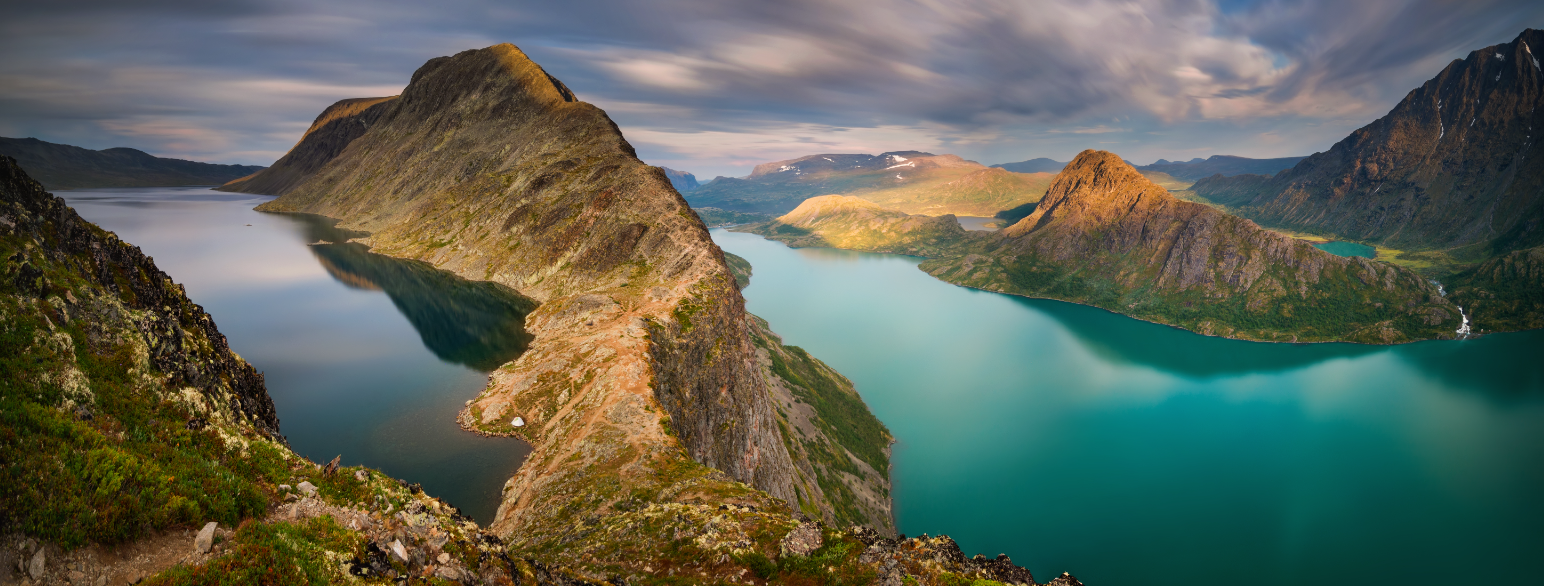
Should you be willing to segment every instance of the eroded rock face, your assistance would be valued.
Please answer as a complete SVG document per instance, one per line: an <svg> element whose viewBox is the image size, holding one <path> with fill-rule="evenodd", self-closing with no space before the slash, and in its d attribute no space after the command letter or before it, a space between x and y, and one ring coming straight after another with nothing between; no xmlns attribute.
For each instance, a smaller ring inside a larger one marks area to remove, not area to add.
<svg viewBox="0 0 1544 586"><path fill-rule="evenodd" d="M365 242L381 253L424 260L467 277L500 282L540 302L524 323L534 340L522 356L494 373L486 390L461 414L461 425L481 433L520 436L536 447L509 486L494 529L530 545L571 534L575 498L581 517L601 514L632 487L660 489L661 456L683 450L691 459L787 501L796 502L796 471L776 422L765 369L757 361L742 300L723 255L660 169L642 164L605 113L581 100L510 44L429 60L398 98L376 102L322 125L358 122L367 128L314 172L259 210L315 213L342 219L341 226L371 231ZM315 128L291 154L332 152L311 143L335 137ZM267 180L260 173L235 189L248 189ZM298 167L294 159L276 169Z"/></svg>
<svg viewBox="0 0 1544 586"><path fill-rule="evenodd" d="M922 264L923 269L945 280L990 290L1076 301L1213 335L1280 341L1344 340L1388 343L1449 336L1461 320L1459 311L1418 274L1385 263L1330 255L1304 242L1261 229L1254 223L1199 204L1177 200L1112 153L1085 150L1063 170L1033 214L970 249L974 254Z"/></svg>
<svg viewBox="0 0 1544 586"><path fill-rule="evenodd" d="M1238 208L1240 213L1263 223L1337 235L1353 240L1383 242L1405 249L1476 247L1464 254L1498 253L1544 243L1544 159L1535 147L1544 128L1544 74L1539 65L1544 45L1544 31L1527 29L1511 42L1484 48L1450 63L1441 73L1407 95L1391 112L1321 152L1268 179L1260 176L1214 177L1197 182L1194 188L1203 197Z"/></svg>

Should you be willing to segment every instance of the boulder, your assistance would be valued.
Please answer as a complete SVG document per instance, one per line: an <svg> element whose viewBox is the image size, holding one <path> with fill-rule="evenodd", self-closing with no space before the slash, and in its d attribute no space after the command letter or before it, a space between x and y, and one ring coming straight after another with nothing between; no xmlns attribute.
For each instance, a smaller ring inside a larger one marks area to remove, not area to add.
<svg viewBox="0 0 1544 586"><path fill-rule="evenodd" d="M207 553L212 549L214 534L218 524L217 522L209 522L200 530L195 539L195 549L197 553Z"/></svg>
<svg viewBox="0 0 1544 586"><path fill-rule="evenodd" d="M308 497L315 496L317 492L317 487L308 481L302 481L298 486L299 491Z"/></svg>
<svg viewBox="0 0 1544 586"><path fill-rule="evenodd" d="M46 562L44 549L40 547L32 557L27 568L28 573L34 581L41 580L45 570L45 566Z"/></svg>
<svg viewBox="0 0 1544 586"><path fill-rule="evenodd" d="M823 536L819 526L812 522L803 522L787 534L780 543L780 552L783 557L794 555L802 556L808 554L823 545Z"/></svg>

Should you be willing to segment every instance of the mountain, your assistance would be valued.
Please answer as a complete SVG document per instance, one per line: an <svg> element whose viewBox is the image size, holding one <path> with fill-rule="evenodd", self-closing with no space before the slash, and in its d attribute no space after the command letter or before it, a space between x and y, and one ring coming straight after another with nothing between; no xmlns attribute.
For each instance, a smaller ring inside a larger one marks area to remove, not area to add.
<svg viewBox="0 0 1544 586"><path fill-rule="evenodd" d="M797 247L826 247L931 257L940 256L969 236L953 215L932 217L908 214L888 209L863 199L849 196L832 195L809 198L794 210L772 221L738 227L731 230L753 233Z"/></svg>
<svg viewBox="0 0 1544 586"><path fill-rule="evenodd" d="M738 212L709 207L692 208L707 227L712 228L765 221L772 218L768 214Z"/></svg>
<svg viewBox="0 0 1544 586"><path fill-rule="evenodd" d="M314 174L327 162L338 156L353 140L364 134L385 110L384 104L394 100L396 96L385 97L346 99L329 106L317 117L292 149L267 169L231 181L223 186L221 190L275 195L285 193Z"/></svg>
<svg viewBox="0 0 1544 586"><path fill-rule="evenodd" d="M692 173L661 167L672 185L677 191L682 192L693 190L699 187L698 181Z"/></svg>
<svg viewBox="0 0 1544 586"><path fill-rule="evenodd" d="M1267 225L1410 250L1437 250L1461 262L1478 262L1510 251L1544 245L1544 161L1536 147L1536 127L1544 129L1544 114L1539 107L1544 99L1544 76L1532 46L1544 46L1544 32L1527 29L1511 42L1483 48L1449 64L1436 76L1408 94L1387 114L1323 151L1272 177L1244 176L1202 179L1194 187L1195 193Z"/></svg>
<svg viewBox="0 0 1544 586"><path fill-rule="evenodd" d="M782 214L791 210L810 197L835 194L859 197L886 207L913 214L989 216L999 211L1037 200L1051 180L1051 174L1020 174L981 165L954 155L937 155L916 151L896 151L878 155L856 154L822 154L757 165L749 177L739 179L720 177L690 193L687 201L694 207L712 207L734 211Z"/></svg>
<svg viewBox="0 0 1544 586"><path fill-rule="evenodd" d="M1178 200L1110 152L1084 151L1064 170L1031 215L963 251L963 255L926 261L920 268L941 279L966 286L1008 293L1074 301L1207 334L1246 339L1285 341L1352 341L1387 343L1453 336L1462 319L1459 310L1441 296L1433 285L1409 270L1360 258L1339 257L1203 205Z"/></svg>
<svg viewBox="0 0 1544 586"><path fill-rule="evenodd" d="M262 170L258 166L214 164L156 157L132 148L114 148L97 151L68 145L51 143L32 138L19 139L0 137L0 155L14 157L30 176L38 180L48 189L74 189L120 187L146 187L216 185Z"/></svg>
<svg viewBox="0 0 1544 586"><path fill-rule="evenodd" d="M522 356L494 372L485 391L459 414L462 426L479 433L523 437L535 448L511 483L492 530L521 548L557 548L576 557L574 518L636 525L649 504L681 503L700 490L719 491L763 504L776 498L833 523L870 525L892 533L888 494L888 433L859 402L825 401L843 410L810 412L821 421L807 435L788 436L797 426L778 388L830 394L852 386L828 367L814 368L797 382L774 368L784 348L772 344L747 313L726 258L659 168L643 164L604 112L584 102L515 47L505 44L431 60L418 70L401 95L330 117L269 170L224 188L252 192L259 186L280 186L280 197L259 207L264 211L313 213L340 219L340 227L371 232L363 241L376 252L423 261L473 279L499 282L540 303L524 321L533 341ZM347 135L325 129L365 128L344 146L333 142ZM685 477L699 487L681 493Z"/></svg>
<svg viewBox="0 0 1544 586"><path fill-rule="evenodd" d="M992 165L992 167L999 168L1018 173L1047 173L1054 174L1059 172L1064 168L1067 163L1062 162L1058 162L1048 158L1036 158L1025 161Z"/></svg>
<svg viewBox="0 0 1544 586"><path fill-rule="evenodd" d="M1176 178L1193 182L1197 180L1215 175L1230 176L1249 174L1271 176L1283 170L1291 168L1306 157L1289 157L1266 159L1255 159L1225 155L1215 155L1206 159L1197 158L1187 162L1171 162L1161 159L1150 165L1136 167L1139 171L1164 173Z"/></svg>

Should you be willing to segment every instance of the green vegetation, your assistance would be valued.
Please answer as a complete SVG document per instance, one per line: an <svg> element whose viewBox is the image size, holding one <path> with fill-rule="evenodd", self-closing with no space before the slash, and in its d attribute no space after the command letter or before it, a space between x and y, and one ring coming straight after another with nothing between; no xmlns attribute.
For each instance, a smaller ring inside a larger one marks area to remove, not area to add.
<svg viewBox="0 0 1544 586"><path fill-rule="evenodd" d="M239 527L230 545L229 553L209 563L196 566L177 566L144 582L148 586L213 586L258 584L271 585L300 585L338 583L348 581L338 563L329 558L346 556L356 559L367 559L364 536L339 526L331 517L323 516L300 522L278 522L272 523L246 522Z"/></svg>
<svg viewBox="0 0 1544 586"><path fill-rule="evenodd" d="M706 226L710 228L751 223L767 221L773 217L769 214L740 212L710 207L691 208Z"/></svg>
<svg viewBox="0 0 1544 586"><path fill-rule="evenodd" d="M726 261L738 287L742 290L749 285L752 275L753 269L751 264L746 259L725 251L724 253Z"/></svg>

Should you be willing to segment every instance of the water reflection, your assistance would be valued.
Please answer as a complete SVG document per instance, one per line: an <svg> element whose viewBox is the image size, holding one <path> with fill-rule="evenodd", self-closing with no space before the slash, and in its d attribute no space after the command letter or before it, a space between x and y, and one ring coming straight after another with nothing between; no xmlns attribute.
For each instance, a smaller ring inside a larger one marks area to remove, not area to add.
<svg viewBox="0 0 1544 586"><path fill-rule="evenodd" d="M338 281L352 288L383 291L419 333L425 346L441 359L483 371L490 371L517 357L525 350L532 338L523 328L525 315L535 308L536 302L498 283L466 280L422 262L392 258L372 253L363 245L346 241L366 234L335 227L336 221L320 216L297 214L283 214L302 225L311 250L323 268Z"/></svg>
<svg viewBox="0 0 1544 586"><path fill-rule="evenodd" d="M1136 320L1098 308L1053 300L1012 297L1014 303L1053 317L1085 347L1107 361L1143 366L1192 379L1202 379L1253 373L1273 373L1301 368L1332 359L1349 358L1387 351L1390 347L1340 343L1290 344L1241 341L1198 334L1170 326Z"/></svg>

